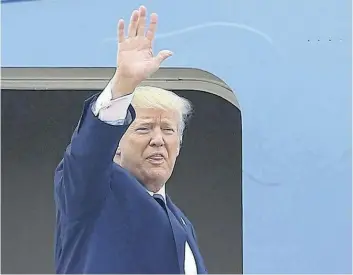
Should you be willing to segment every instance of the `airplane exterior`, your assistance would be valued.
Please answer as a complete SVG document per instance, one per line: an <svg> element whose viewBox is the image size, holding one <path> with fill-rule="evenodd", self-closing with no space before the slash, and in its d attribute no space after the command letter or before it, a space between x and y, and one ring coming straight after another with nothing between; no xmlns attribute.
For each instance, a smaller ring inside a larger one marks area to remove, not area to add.
<svg viewBox="0 0 353 275"><path fill-rule="evenodd" d="M233 89L241 108L243 133L243 255L244 273L352 273L352 127L351 114L352 92L352 3L348 0L318 0L304 1L275 0L163 1L155 1L73 0L44 1L2 1L2 67L114 67L116 60L116 26L119 18L129 19L130 12L141 4L145 5L149 11L158 13L160 22L154 50L171 49L175 55L163 63L164 67L188 67L202 69L219 77Z"/></svg>

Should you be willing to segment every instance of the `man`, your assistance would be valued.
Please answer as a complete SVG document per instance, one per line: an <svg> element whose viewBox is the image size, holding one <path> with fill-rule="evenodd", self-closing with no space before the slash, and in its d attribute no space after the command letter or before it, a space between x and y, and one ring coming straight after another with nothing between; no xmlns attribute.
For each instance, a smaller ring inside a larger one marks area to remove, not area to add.
<svg viewBox="0 0 353 275"><path fill-rule="evenodd" d="M88 99L85 103L81 118L61 161L55 172L55 200L57 209L56 242L55 256L57 273L130 273L169 274L184 273L188 274L207 273L203 260L197 245L194 228L190 222L165 193L165 184L171 175L179 152L186 119L191 111L191 105L187 100L165 90L151 87L137 87L141 82L157 70L162 62L173 54L169 51L162 51L156 56L152 56L152 46L157 24L157 14L151 14L149 29L146 28L146 9L142 6L132 14L126 38L124 34L124 21L120 20L118 24L119 46L117 60L117 69L112 79L101 94Z"/></svg>

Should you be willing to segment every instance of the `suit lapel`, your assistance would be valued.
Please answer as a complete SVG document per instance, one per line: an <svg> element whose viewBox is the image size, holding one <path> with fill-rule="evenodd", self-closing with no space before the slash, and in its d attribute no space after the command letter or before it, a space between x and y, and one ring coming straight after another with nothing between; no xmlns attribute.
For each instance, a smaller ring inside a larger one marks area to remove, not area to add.
<svg viewBox="0 0 353 275"><path fill-rule="evenodd" d="M167 198L167 209L168 215L172 229L176 246L178 257L179 266L181 273L184 273L185 248L185 244L187 236L185 235L187 235L183 228L178 220L177 216L175 214L175 210L172 205L172 208L171 205L170 200L171 199Z"/></svg>
<svg viewBox="0 0 353 275"><path fill-rule="evenodd" d="M182 272L184 272L185 250L185 242L187 238L187 240L192 251L194 255L196 264L197 266L198 273L203 273L202 271L204 270L203 261L200 252L193 236L192 229L185 222L183 218L179 213L176 208L176 207L168 196L166 196L167 198L167 205L171 212L174 214L176 222L180 225L186 234L186 238L182 244L182 249L183 253L182 258L183 259L182 266L183 267Z"/></svg>
<svg viewBox="0 0 353 275"><path fill-rule="evenodd" d="M200 274L204 273L205 267L203 261L203 259L201 255L197 244L191 232L188 231L188 242L191 249L195 258L195 260L197 267L198 274Z"/></svg>

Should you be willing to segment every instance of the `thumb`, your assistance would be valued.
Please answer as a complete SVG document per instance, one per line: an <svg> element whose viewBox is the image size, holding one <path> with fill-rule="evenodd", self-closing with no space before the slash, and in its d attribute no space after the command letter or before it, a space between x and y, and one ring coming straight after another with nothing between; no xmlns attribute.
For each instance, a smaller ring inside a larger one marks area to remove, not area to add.
<svg viewBox="0 0 353 275"><path fill-rule="evenodd" d="M169 57L173 55L173 52L172 52L168 50L163 50L159 52L158 55L153 58L159 63L157 64L160 64Z"/></svg>

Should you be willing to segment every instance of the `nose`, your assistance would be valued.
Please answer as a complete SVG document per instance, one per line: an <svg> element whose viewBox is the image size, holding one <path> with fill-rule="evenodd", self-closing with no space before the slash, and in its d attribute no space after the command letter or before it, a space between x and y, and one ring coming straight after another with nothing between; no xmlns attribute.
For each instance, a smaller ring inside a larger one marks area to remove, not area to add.
<svg viewBox="0 0 353 275"><path fill-rule="evenodd" d="M164 145L165 143L162 131L159 129L154 129L156 130L152 131L152 134L150 142L150 146L157 147L165 146Z"/></svg>

